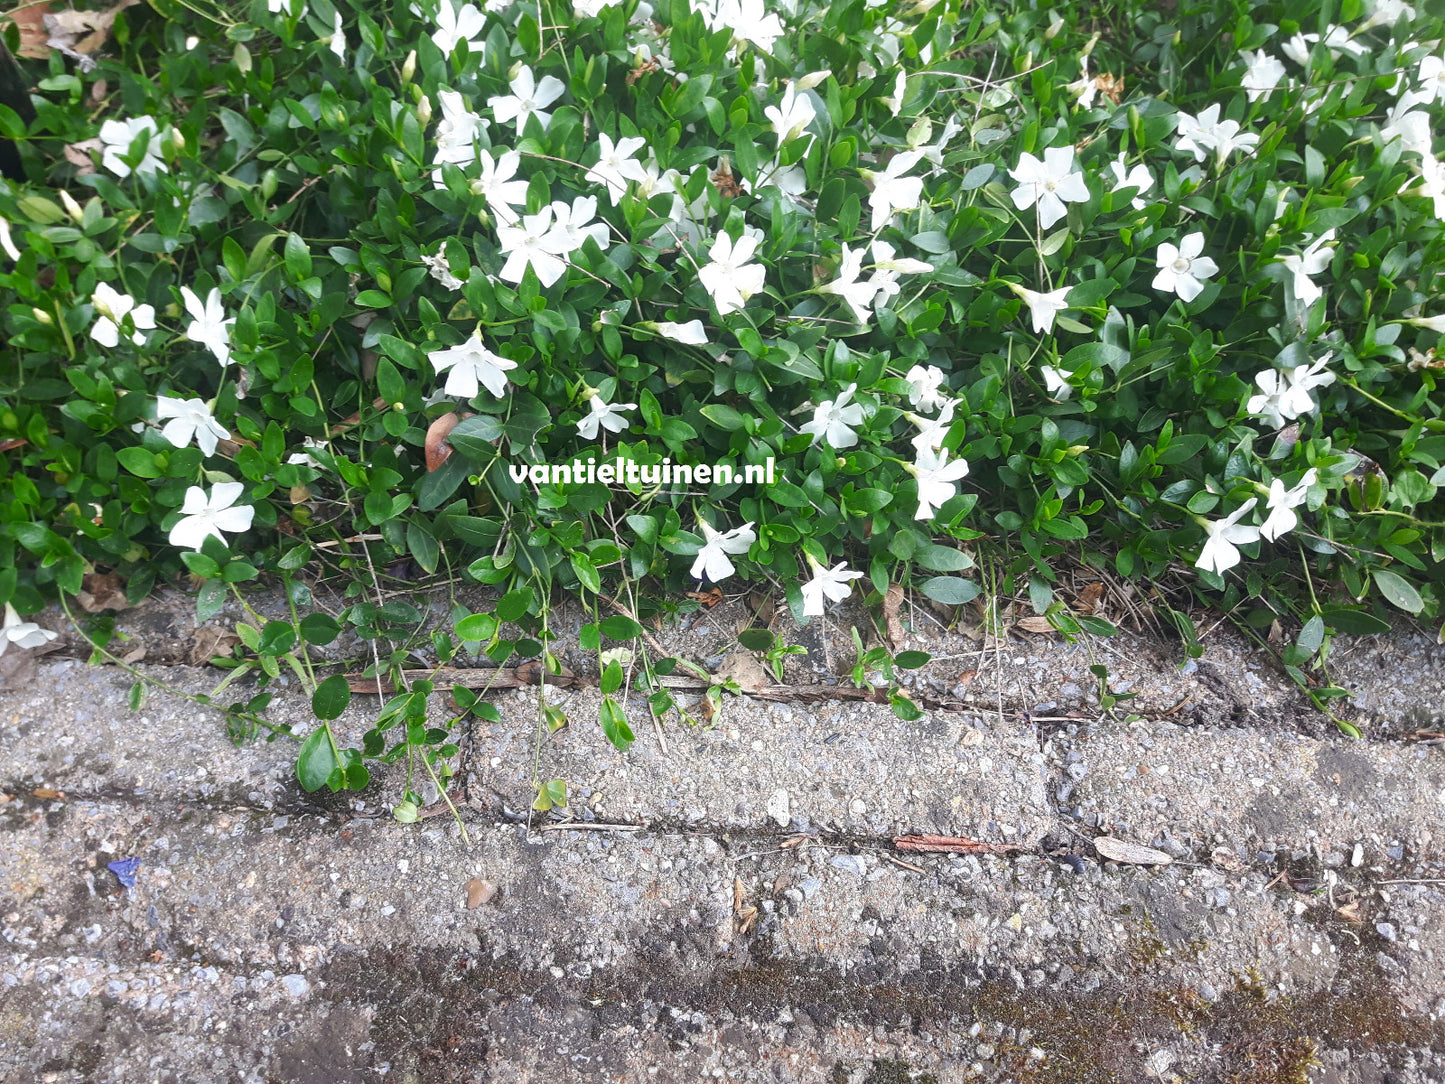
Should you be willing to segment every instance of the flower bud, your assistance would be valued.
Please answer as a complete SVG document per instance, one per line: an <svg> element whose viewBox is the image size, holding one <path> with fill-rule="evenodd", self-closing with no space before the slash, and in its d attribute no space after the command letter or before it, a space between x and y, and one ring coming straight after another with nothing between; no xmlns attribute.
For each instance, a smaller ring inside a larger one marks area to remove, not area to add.
<svg viewBox="0 0 1445 1084"><path fill-rule="evenodd" d="M798 91L810 90L819 85L833 73L829 70L819 70L807 74L797 80L796 85Z"/></svg>
<svg viewBox="0 0 1445 1084"><path fill-rule="evenodd" d="M72 219L78 224L82 223L84 210L66 189L59 189L59 197L65 209Z"/></svg>
<svg viewBox="0 0 1445 1084"><path fill-rule="evenodd" d="M431 103L429 97L423 95L417 105L417 117L419 125L425 130L431 119L433 114Z"/></svg>
<svg viewBox="0 0 1445 1084"><path fill-rule="evenodd" d="M49 326L53 324L53 318L50 313L37 307L32 307L32 315L40 324Z"/></svg>
<svg viewBox="0 0 1445 1084"><path fill-rule="evenodd" d="M269 168L263 172L260 184L263 199L269 201L274 195L278 186L278 176L277 171L273 168Z"/></svg>
<svg viewBox="0 0 1445 1084"><path fill-rule="evenodd" d="M415 75L417 63L417 54L415 48L409 52L402 67L401 74L401 81L403 85L410 84Z"/></svg>

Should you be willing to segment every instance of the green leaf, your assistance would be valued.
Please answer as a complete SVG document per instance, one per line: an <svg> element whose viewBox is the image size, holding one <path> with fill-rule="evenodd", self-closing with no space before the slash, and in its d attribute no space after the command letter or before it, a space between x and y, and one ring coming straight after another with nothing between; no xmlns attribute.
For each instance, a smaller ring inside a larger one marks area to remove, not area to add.
<svg viewBox="0 0 1445 1084"><path fill-rule="evenodd" d="M309 645L324 646L333 642L340 635L340 626L336 620L326 613L311 613L301 620L299 626L300 635Z"/></svg>
<svg viewBox="0 0 1445 1084"><path fill-rule="evenodd" d="M614 746L621 751L626 751L635 738L622 709L610 695L603 699L600 711L600 722L604 733Z"/></svg>
<svg viewBox="0 0 1445 1084"><path fill-rule="evenodd" d="M1320 614L1328 626L1338 632L1353 635L1376 635L1389 632L1393 626L1366 610L1340 605L1326 605L1321 607Z"/></svg>
<svg viewBox="0 0 1445 1084"><path fill-rule="evenodd" d="M532 588L527 585L507 593L498 603L495 614L500 622L515 622L525 615L531 607L534 596Z"/></svg>
<svg viewBox="0 0 1445 1084"><path fill-rule="evenodd" d="M329 728L324 724L313 732L302 745L297 762L297 777L303 789L309 793L328 785L334 773L339 773L340 765L336 757Z"/></svg>
<svg viewBox="0 0 1445 1084"><path fill-rule="evenodd" d="M318 686L312 697L312 709L317 718L323 720L337 719L346 709L350 702L351 692L346 676L338 674L327 678Z"/></svg>
<svg viewBox="0 0 1445 1084"><path fill-rule="evenodd" d="M476 613L467 616L456 622L455 627L458 638L465 642L484 642L490 640L497 630L498 622L494 615L483 613Z"/></svg>
<svg viewBox="0 0 1445 1084"><path fill-rule="evenodd" d="M570 555L570 563L582 586L595 594L600 592L601 587L599 574L589 557L580 553L574 553Z"/></svg>
<svg viewBox="0 0 1445 1084"><path fill-rule="evenodd" d="M919 587L923 594L935 601L951 605L962 605L978 597L980 591L976 584L960 577L948 576L937 576L924 581Z"/></svg>
<svg viewBox="0 0 1445 1084"><path fill-rule="evenodd" d="M894 657L893 661L895 666L902 669L916 669L928 663L932 658L931 654L920 651L903 651Z"/></svg>
<svg viewBox="0 0 1445 1084"><path fill-rule="evenodd" d="M1390 603L1401 609L1413 614L1419 614L1424 609L1424 601L1414 586L1397 574L1385 569L1376 569L1373 575L1374 581L1380 592Z"/></svg>
<svg viewBox="0 0 1445 1084"><path fill-rule="evenodd" d="M1317 615L1308 619L1303 626L1297 639L1296 644L1307 658L1319 650L1323 642L1325 631L1324 620Z"/></svg>
<svg viewBox="0 0 1445 1084"><path fill-rule="evenodd" d="M974 566L974 561L969 555L950 547L934 544L928 546L914 557L920 566L931 571L944 572L964 571Z"/></svg>
<svg viewBox="0 0 1445 1084"><path fill-rule="evenodd" d="M756 653L763 653L771 649L774 643L774 634L765 629L757 628L749 628L739 633L738 638L741 644L749 650Z"/></svg>
<svg viewBox="0 0 1445 1084"><path fill-rule="evenodd" d="M600 631L612 640L623 642L629 641L640 635L643 630L641 625L631 618L623 615L612 615L602 620L599 624Z"/></svg>

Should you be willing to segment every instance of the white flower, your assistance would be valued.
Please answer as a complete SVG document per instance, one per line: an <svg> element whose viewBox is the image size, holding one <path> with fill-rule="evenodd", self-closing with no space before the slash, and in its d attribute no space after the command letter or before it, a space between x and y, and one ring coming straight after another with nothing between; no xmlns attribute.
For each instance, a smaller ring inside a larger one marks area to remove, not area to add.
<svg viewBox="0 0 1445 1084"><path fill-rule="evenodd" d="M900 70L896 77L892 94L881 98L882 102L888 106L892 115L897 118L906 97L906 91L907 79L906 72Z"/></svg>
<svg viewBox="0 0 1445 1084"><path fill-rule="evenodd" d="M329 42L330 49L343 63L345 59L346 43L341 12L338 8L334 14L333 32Z"/></svg>
<svg viewBox="0 0 1445 1084"><path fill-rule="evenodd" d="M1287 386L1281 374L1276 369L1268 369L1257 374L1255 380L1261 391L1250 398L1246 405L1247 412L1268 422L1271 427L1279 428L1298 415L1288 407L1286 396Z"/></svg>
<svg viewBox="0 0 1445 1084"><path fill-rule="evenodd" d="M11 603L6 601L4 608L4 622L0 629L0 655L4 654L8 647L13 644L23 649L34 649L57 638L57 632L43 628L34 622L21 620L20 616Z"/></svg>
<svg viewBox="0 0 1445 1084"><path fill-rule="evenodd" d="M1070 398L1074 388L1067 380L1068 374L1053 366L1044 365L1039 369L1045 381L1046 393L1051 399L1061 402Z"/></svg>
<svg viewBox="0 0 1445 1084"><path fill-rule="evenodd" d="M1290 59L1302 67L1308 67L1312 45L1321 41L1319 35L1297 33L1281 45L1281 51ZM1333 56L1338 56L1340 52L1347 52L1355 56L1361 55L1367 51L1365 46L1351 40L1349 33L1343 26L1335 25L1330 27L1324 39L1324 43Z"/></svg>
<svg viewBox="0 0 1445 1084"><path fill-rule="evenodd" d="M864 249L853 250L845 243L842 247L842 256L837 278L818 288L818 292L840 296L850 308L857 322L866 325L871 315L871 307L881 285L876 281L859 281Z"/></svg>
<svg viewBox="0 0 1445 1084"><path fill-rule="evenodd" d="M915 520L930 520L935 517L937 508L957 494L956 481L966 476L968 472L967 461L960 459L949 463L947 449L937 452L926 449L917 451L916 462L907 468L916 477L918 492L918 506L915 516Z"/></svg>
<svg viewBox="0 0 1445 1084"><path fill-rule="evenodd" d="M1308 245L1301 254L1290 254L1283 257L1281 261L1292 274L1294 295L1299 301L1308 306L1323 295L1323 290L1312 281L1312 276L1322 273L1331 263L1333 252L1322 247L1333 240L1336 231L1332 228Z"/></svg>
<svg viewBox="0 0 1445 1084"><path fill-rule="evenodd" d="M1318 471L1311 467L1296 485L1286 490L1282 481L1275 479L1271 482L1267 505L1270 514L1259 528L1260 535L1271 542L1298 526L1298 518L1292 509L1306 503L1309 488L1317 482Z"/></svg>
<svg viewBox="0 0 1445 1084"><path fill-rule="evenodd" d="M1241 51L1241 58L1246 62L1247 68L1241 80L1241 86L1247 93L1248 100L1253 102L1268 96L1285 76L1286 71L1282 62L1261 49L1252 53L1247 50Z"/></svg>
<svg viewBox="0 0 1445 1084"><path fill-rule="evenodd" d="M1204 291L1203 282L1218 272L1218 265L1209 257L1201 255L1204 245L1203 232L1196 232L1183 238L1179 247L1167 242L1160 244L1156 256L1158 271L1152 283L1157 290L1176 293L1185 303L1193 301Z"/></svg>
<svg viewBox="0 0 1445 1084"><path fill-rule="evenodd" d="M575 18L588 18L597 17L605 9L612 6L621 0L574 0L573 9Z"/></svg>
<svg viewBox="0 0 1445 1084"><path fill-rule="evenodd" d="M799 93L795 84L789 84L784 91L780 106L769 106L763 111L778 138L779 146L799 137L816 117L815 108L807 95Z"/></svg>
<svg viewBox="0 0 1445 1084"><path fill-rule="evenodd" d="M1125 188L1133 188L1137 190L1136 196L1130 203L1135 210L1142 210L1148 202L1141 198L1143 193L1150 190L1154 183L1153 175L1145 164L1139 163L1126 172L1125 157L1122 152L1118 159L1109 165L1116 181L1113 192Z"/></svg>
<svg viewBox="0 0 1445 1084"><path fill-rule="evenodd" d="M861 425L864 419L863 409L859 404L851 402L857 387L856 383L851 383L833 400L826 400L814 406L814 419L800 427L800 432L811 435L815 445L821 439L825 439L832 448L841 450L857 444L857 437L853 427Z"/></svg>
<svg viewBox="0 0 1445 1084"><path fill-rule="evenodd" d="M1434 206L1434 214L1437 219L1445 218L1445 164L1428 152L1422 157L1420 185L1419 189L1412 194L1419 195L1432 199ZM1410 184L1408 180L1402 190Z"/></svg>
<svg viewBox="0 0 1445 1084"><path fill-rule="evenodd" d="M436 254L428 256L424 254L420 256L421 262L428 267L430 276L446 288L454 290L461 288L466 284L451 271L444 250L439 250Z"/></svg>
<svg viewBox="0 0 1445 1084"><path fill-rule="evenodd" d="M301 446L301 450L291 454L285 462L289 465L311 465L316 461L311 452L327 449L327 441L315 438L305 437Z"/></svg>
<svg viewBox="0 0 1445 1084"><path fill-rule="evenodd" d="M1221 167L1234 150L1250 150L1258 144L1259 137L1251 133L1242 133L1238 122L1231 120L1220 121L1220 106L1214 103L1195 117L1182 112L1177 115L1177 150L1192 152L1197 162L1203 162L1208 151L1214 151L1217 165Z"/></svg>
<svg viewBox="0 0 1445 1084"><path fill-rule="evenodd" d="M471 192L485 196L489 208L500 224L513 225L519 221L519 214L512 208L526 205L528 182L522 179L513 179L520 167L520 153L514 150L507 150L494 160L488 150L481 150L478 155L482 170L482 176L471 184Z"/></svg>
<svg viewBox="0 0 1445 1084"><path fill-rule="evenodd" d="M666 321L646 322L642 326L672 340L689 345L705 345L708 341L704 326L700 318L683 323Z"/></svg>
<svg viewBox="0 0 1445 1084"><path fill-rule="evenodd" d="M750 296L762 290L765 283L765 267L750 262L761 238L760 232L746 231L735 243L726 232L719 233L709 251L710 263L699 269L698 279L711 296L720 316L741 310Z"/></svg>
<svg viewBox="0 0 1445 1084"><path fill-rule="evenodd" d="M442 165L449 164L465 167L478 161L479 156L475 143L479 134L491 122L468 109L464 98L457 91L441 90L438 95L442 111L436 134L437 148L432 176L435 187L444 187ZM490 154L484 150L481 154L490 163ZM523 191L522 202L525 201L525 182L521 182Z"/></svg>
<svg viewBox="0 0 1445 1084"><path fill-rule="evenodd" d="M1207 538L1195 566L1220 574L1240 563L1241 557L1235 546L1258 541L1260 532L1258 527L1238 524L1238 520L1251 511L1257 503L1257 498L1250 498L1227 518L1206 525Z"/></svg>
<svg viewBox="0 0 1445 1084"><path fill-rule="evenodd" d="M172 545L199 551L207 537L213 536L226 543L224 531L235 533L244 532L251 527L254 515L254 507L234 505L244 492L244 484L237 482L220 482L214 486L209 496L198 486L188 487L181 510L183 517L169 531L169 540Z"/></svg>
<svg viewBox="0 0 1445 1084"><path fill-rule="evenodd" d="M500 398L505 395L507 384L506 372L518 367L516 362L494 353L485 347L478 331L462 344L429 353L429 359L437 374L450 370L445 387L447 394L468 400L478 395L479 385L485 386L493 397Z"/></svg>
<svg viewBox="0 0 1445 1084"><path fill-rule="evenodd" d="M932 272L935 268L932 264L912 258L896 258L894 246L881 240L875 239L871 246L875 269L902 274L915 274Z"/></svg>
<svg viewBox="0 0 1445 1084"><path fill-rule="evenodd" d="M1019 165L1008 174L1020 184L1010 195L1019 211L1036 205L1040 228L1047 229L1068 214L1064 203L1088 201L1089 192L1082 173L1074 170L1075 148L1071 145L1046 148L1042 161L1026 151L1021 155Z"/></svg>
<svg viewBox="0 0 1445 1084"><path fill-rule="evenodd" d="M909 402L917 409L924 411L933 411L941 408L949 401L945 383L946 375L938 367L931 365L926 367L915 364L904 376L909 385Z"/></svg>
<svg viewBox="0 0 1445 1084"><path fill-rule="evenodd" d="M1415 8L1401 0L1373 0L1373 14L1360 28L1360 32L1381 25L1392 27L1396 25L1402 17L1413 22L1416 16Z"/></svg>
<svg viewBox="0 0 1445 1084"><path fill-rule="evenodd" d="M830 570L818 565L810 555L806 555L809 566L813 569L813 578L801 586L803 601L803 616L822 616L824 612L824 600L841 601L848 597L852 590L850 581L864 577L864 572L847 570L846 562L840 562Z"/></svg>
<svg viewBox="0 0 1445 1084"><path fill-rule="evenodd" d="M732 30L734 47L739 49L742 43L751 43L764 52L770 52L776 39L782 36L783 30L779 17L766 11L765 0L719 0L716 6L716 24L710 29L726 26Z"/></svg>
<svg viewBox="0 0 1445 1084"><path fill-rule="evenodd" d="M452 0L441 0L436 20L438 27L431 39L443 53L450 56L460 41L467 41L470 54L482 51L479 39L485 27L485 18L479 9L470 3L454 7Z"/></svg>
<svg viewBox="0 0 1445 1084"><path fill-rule="evenodd" d="M113 348L118 344L122 321L129 314L134 330L131 340L135 345L143 345L146 337L142 331L156 328L154 309L149 303L137 306L131 296L120 293L106 283L98 283L92 297L92 302L100 316L90 330L91 337L104 346Z"/></svg>
<svg viewBox="0 0 1445 1084"><path fill-rule="evenodd" d="M704 537L704 545L698 553L690 571L692 578L704 578L715 583L732 576L735 568L728 555L746 554L756 539L752 520L727 532L718 532L704 520L698 519L698 525Z"/></svg>
<svg viewBox="0 0 1445 1084"><path fill-rule="evenodd" d="M1428 96L1428 100L1432 102L1445 98L1445 61L1439 56L1431 54L1422 58L1418 70L1418 79L1421 84L1420 91Z"/></svg>
<svg viewBox="0 0 1445 1084"><path fill-rule="evenodd" d="M134 170L137 174L150 175L158 171L167 171L167 167L160 157L160 137L158 125L154 118L148 115L124 120L107 120L100 127L99 138L103 146L101 164L122 178L130 175L132 169L120 156L128 154L132 143L148 130L151 134L141 161Z"/></svg>
<svg viewBox="0 0 1445 1084"><path fill-rule="evenodd" d="M595 221L597 210L597 199L593 196L578 196L573 199L570 205L564 201L554 201L551 205L554 221L551 233L560 253L568 253L581 248L588 237L593 238L601 249L607 249L610 243L608 226L605 222Z"/></svg>
<svg viewBox="0 0 1445 1084"><path fill-rule="evenodd" d="M618 203L626 192L629 181L644 182L650 180L645 167L633 156L647 144L645 138L639 136L619 138L615 144L608 134L599 132L599 159L583 177L589 182L606 185L612 204Z"/></svg>
<svg viewBox="0 0 1445 1084"><path fill-rule="evenodd" d="M926 450L937 450L941 449L954 419L954 411L959 400L948 399L943 402L939 416L931 419L921 417L911 412L906 412L904 417L920 430L910 441L916 452L920 453Z"/></svg>
<svg viewBox="0 0 1445 1084"><path fill-rule="evenodd" d="M275 14L285 14L290 15L292 12L292 0L267 0L267 7L269 12ZM307 6L304 0L300 3L297 18L304 16L307 11Z"/></svg>
<svg viewBox="0 0 1445 1084"><path fill-rule="evenodd" d="M590 413L576 423L578 434L585 439L592 440L598 437L599 425L611 433L620 433L629 427L630 421L620 412L637 408L637 403L608 404L599 394L593 394L589 401Z"/></svg>
<svg viewBox="0 0 1445 1084"><path fill-rule="evenodd" d="M912 150L897 154L888 163L882 172L859 170L874 185L869 200L872 216L871 230L876 231L882 228L896 211L916 209L920 204L924 180L918 177L903 177L904 173L913 168L924 156L921 150Z"/></svg>
<svg viewBox="0 0 1445 1084"><path fill-rule="evenodd" d="M213 287L204 304L189 287L181 286L180 291L187 310L193 318L186 331L187 338L209 348L223 368L231 362L230 329L236 318L226 318L219 289Z"/></svg>
<svg viewBox="0 0 1445 1084"><path fill-rule="evenodd" d="M176 448L184 448L194 441L206 457L215 454L218 440L231 438L228 430L216 421L209 406L200 398L180 399L160 395L157 400L157 419L170 419L162 429L162 435Z"/></svg>
<svg viewBox="0 0 1445 1084"><path fill-rule="evenodd" d="M11 260L19 262L21 256L20 250L16 246L13 239L8 221L0 216L0 251L4 251Z"/></svg>
<svg viewBox="0 0 1445 1084"><path fill-rule="evenodd" d="M1081 72L1079 79L1067 85L1065 89L1074 94L1080 107L1084 109L1091 109L1097 96L1099 88L1096 79L1089 75L1088 54L1080 56L1079 60Z"/></svg>
<svg viewBox="0 0 1445 1084"><path fill-rule="evenodd" d="M1311 393L1313 389L1325 387L1334 383L1335 375L1326 368L1332 354L1327 354L1312 364L1302 364L1286 370L1284 374L1286 385L1284 393L1285 404L1292 418L1311 413L1318 407Z"/></svg>
<svg viewBox="0 0 1445 1084"><path fill-rule="evenodd" d="M1404 322L1427 329L1438 334L1445 334L1445 314L1429 317L1420 316L1408 319Z"/></svg>
<svg viewBox="0 0 1445 1084"><path fill-rule="evenodd" d="M1401 138L1403 149L1425 156L1431 155L1433 139L1429 124L1429 115L1414 108L1430 100L1425 95L1410 92L1403 95L1396 104L1388 111L1385 124L1381 126L1381 138L1387 143L1396 137Z"/></svg>
<svg viewBox="0 0 1445 1084"><path fill-rule="evenodd" d="M1057 315L1068 308L1067 297L1071 290L1069 286L1045 293L1033 291L1009 281L1008 287L1024 301L1030 312L1034 332L1047 333L1052 331Z"/></svg>
<svg viewBox="0 0 1445 1084"><path fill-rule="evenodd" d="M545 75L538 84L530 67L522 64L510 83L511 95L488 98L488 105L498 123L504 123L515 120L516 134L521 135L528 117L535 115L545 130L550 120L550 114L542 111L563 94L566 88L561 81L550 75Z"/></svg>

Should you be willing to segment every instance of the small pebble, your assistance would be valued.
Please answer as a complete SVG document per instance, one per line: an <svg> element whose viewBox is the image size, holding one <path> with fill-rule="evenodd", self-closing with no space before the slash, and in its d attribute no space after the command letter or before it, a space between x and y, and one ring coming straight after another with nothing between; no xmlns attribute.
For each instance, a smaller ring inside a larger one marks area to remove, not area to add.
<svg viewBox="0 0 1445 1084"><path fill-rule="evenodd" d="M309 990L309 983L301 974L289 974L281 977L279 981L289 996L296 998L304 997Z"/></svg>
<svg viewBox="0 0 1445 1084"><path fill-rule="evenodd" d="M497 886L489 880L474 878L467 881L465 885L466 897L466 905L468 909L475 909L492 900L497 891Z"/></svg>
<svg viewBox="0 0 1445 1084"><path fill-rule="evenodd" d="M1364 855L1364 849L1362 844L1358 843L1354 846L1350 863L1353 868L1358 868L1363 865Z"/></svg>

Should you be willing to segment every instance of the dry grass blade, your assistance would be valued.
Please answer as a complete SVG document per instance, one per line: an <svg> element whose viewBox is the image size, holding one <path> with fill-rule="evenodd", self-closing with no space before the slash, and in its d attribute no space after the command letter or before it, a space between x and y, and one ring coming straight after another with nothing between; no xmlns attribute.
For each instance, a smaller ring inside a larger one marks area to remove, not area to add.
<svg viewBox="0 0 1445 1084"><path fill-rule="evenodd" d="M984 842L965 837L934 835L912 835L894 838L894 846L900 850L928 853L1002 854L1023 850L1019 845Z"/></svg>

